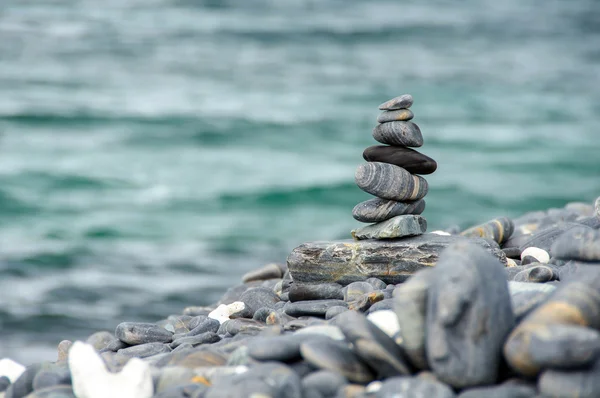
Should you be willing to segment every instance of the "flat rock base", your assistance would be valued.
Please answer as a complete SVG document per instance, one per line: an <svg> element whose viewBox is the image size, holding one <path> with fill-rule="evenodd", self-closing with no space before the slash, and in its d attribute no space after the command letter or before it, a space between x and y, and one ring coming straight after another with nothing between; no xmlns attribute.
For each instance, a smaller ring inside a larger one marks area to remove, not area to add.
<svg viewBox="0 0 600 398"><path fill-rule="evenodd" d="M404 281L419 269L435 266L440 252L453 243L467 239L489 251L504 265L506 265L506 256L498 247L481 238L469 238L458 236L443 236L429 233L413 237L382 240L347 240L308 242L301 245L294 249L288 257L287 262L289 270L294 281L308 283L316 283L335 282L344 285L357 281L363 281L368 278L375 277L389 284L396 284Z"/></svg>

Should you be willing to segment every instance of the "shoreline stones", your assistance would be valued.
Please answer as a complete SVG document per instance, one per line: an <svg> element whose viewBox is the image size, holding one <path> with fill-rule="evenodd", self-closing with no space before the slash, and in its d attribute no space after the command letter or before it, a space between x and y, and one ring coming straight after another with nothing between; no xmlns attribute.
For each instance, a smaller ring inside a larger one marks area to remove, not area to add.
<svg viewBox="0 0 600 398"><path fill-rule="evenodd" d="M363 153L363 157L368 163L359 165L355 174L355 180L358 187L378 198L360 203L354 207L352 214L357 221L375 224L351 231L354 239L390 239L406 237L426 233L426 221L407 216L421 214L425 207L424 197L428 191L427 181L417 174L431 174L436 170L437 164L434 160L409 147L419 147L423 145L423 137L418 126L410 121L415 115L408 109L413 103L412 95L406 94L382 103L378 108L384 111L378 118L379 125L373 129L373 138L383 144L369 147Z"/></svg>

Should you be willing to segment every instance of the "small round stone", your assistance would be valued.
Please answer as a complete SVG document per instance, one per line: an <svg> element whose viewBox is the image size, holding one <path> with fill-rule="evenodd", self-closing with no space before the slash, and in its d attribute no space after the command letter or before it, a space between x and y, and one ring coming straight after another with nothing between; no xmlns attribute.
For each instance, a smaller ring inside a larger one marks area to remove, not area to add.
<svg viewBox="0 0 600 398"><path fill-rule="evenodd" d="M411 107L413 103L413 99L412 95L408 94L403 94L403 95L396 97L385 102L379 105L378 109L383 110L388 110L407 109Z"/></svg>
<svg viewBox="0 0 600 398"><path fill-rule="evenodd" d="M431 158L415 150L406 147L394 146L377 145L366 148L363 153L363 157L366 161L388 163L401 167L413 174L432 174L437 168L437 163Z"/></svg>
<svg viewBox="0 0 600 398"><path fill-rule="evenodd" d="M535 261L541 263L546 264L549 262L550 258L549 254L545 250L535 247L528 247L523 252L522 251L520 256L522 261L527 256L534 257Z"/></svg>
<svg viewBox="0 0 600 398"><path fill-rule="evenodd" d="M422 198L427 194L428 188L427 180L419 176L411 174L400 167L385 163L375 162L369 162L358 166L355 175L356 184L364 191L380 198L398 201L414 201Z"/></svg>
<svg viewBox="0 0 600 398"><path fill-rule="evenodd" d="M373 129L372 135L375 140L383 144L408 147L421 147L423 144L423 139L422 134L419 128L415 123L408 121L396 121L392 122L380 124Z"/></svg>
<svg viewBox="0 0 600 398"><path fill-rule="evenodd" d="M412 111L408 109L400 109L396 110L390 111L385 111L381 114L379 116L377 120L378 123L383 123L397 121L408 121L413 119L414 115Z"/></svg>

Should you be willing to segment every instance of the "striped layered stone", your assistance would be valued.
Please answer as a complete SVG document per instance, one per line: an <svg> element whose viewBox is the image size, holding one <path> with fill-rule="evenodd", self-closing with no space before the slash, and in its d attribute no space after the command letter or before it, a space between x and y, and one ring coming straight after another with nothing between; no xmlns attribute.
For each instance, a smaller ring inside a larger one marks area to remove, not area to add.
<svg viewBox="0 0 600 398"><path fill-rule="evenodd" d="M413 103L413 99L412 95L408 94L403 94L403 95L396 97L385 102L379 105L379 110L394 110L406 108L410 108Z"/></svg>
<svg viewBox="0 0 600 398"><path fill-rule="evenodd" d="M357 186L366 192L383 199L387 199L401 202L408 201L414 201L422 198L428 193L428 185L426 180L419 176L413 175L401 167L385 163L375 162L358 165L355 175L355 179Z"/></svg>
<svg viewBox="0 0 600 398"><path fill-rule="evenodd" d="M423 144L423 139L422 134L419 128L416 124L409 121L391 121L393 122L383 123L375 127L372 134L374 139L381 143L395 146L416 147L421 147Z"/></svg>
<svg viewBox="0 0 600 398"><path fill-rule="evenodd" d="M401 202L378 198L374 198L360 203L355 206L352 212L354 218L358 221L368 223L372 223L384 221L399 215L412 214L421 214L425 208L425 201L422 199L412 202Z"/></svg>
<svg viewBox="0 0 600 398"><path fill-rule="evenodd" d="M414 115L412 111L408 109L399 109L397 110L389 111L385 111L381 113L377 120L378 123L383 123L395 121L408 121L413 119Z"/></svg>

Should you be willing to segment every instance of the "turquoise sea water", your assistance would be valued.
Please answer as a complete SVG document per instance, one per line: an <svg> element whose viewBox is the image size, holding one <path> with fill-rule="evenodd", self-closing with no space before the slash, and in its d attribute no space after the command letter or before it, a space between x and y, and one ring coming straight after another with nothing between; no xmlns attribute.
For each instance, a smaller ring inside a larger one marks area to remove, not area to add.
<svg viewBox="0 0 600 398"><path fill-rule="evenodd" d="M381 102L403 93L413 93L415 122L420 126L426 143L420 150L438 161L438 172L427 177L430 187L425 214L431 230L458 224L463 227L500 215L517 216L527 211L563 206L570 201L591 201L600 194L600 8L594 0L562 1L356 1L79 0L2 0L0 10L0 354L27 363L54 359L60 339L80 339L99 329L113 330L120 321L156 321L189 305L211 304L246 271L272 261L284 261L290 250L304 241L343 238L357 225L350 214L355 204L370 197L355 186L353 176L364 148L376 144L371 136Z"/></svg>

